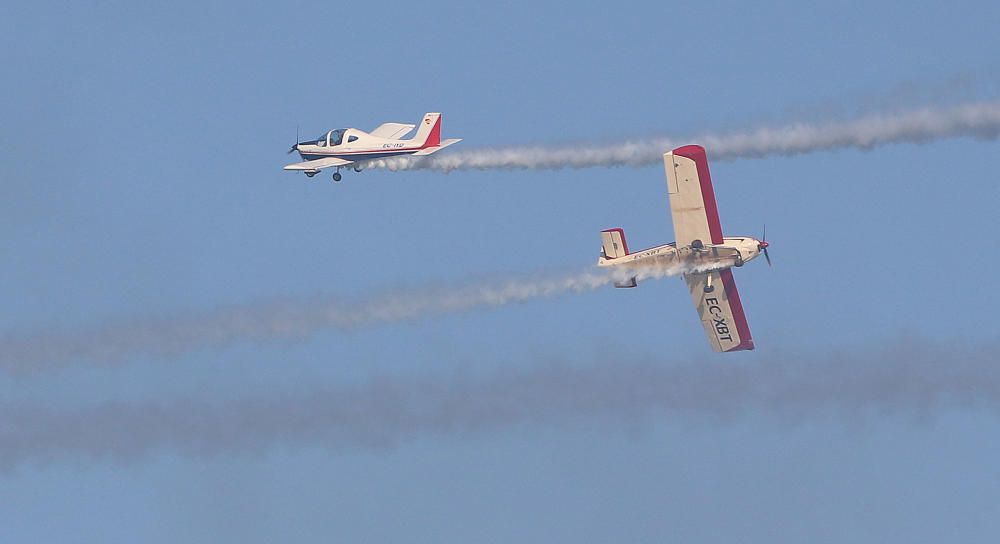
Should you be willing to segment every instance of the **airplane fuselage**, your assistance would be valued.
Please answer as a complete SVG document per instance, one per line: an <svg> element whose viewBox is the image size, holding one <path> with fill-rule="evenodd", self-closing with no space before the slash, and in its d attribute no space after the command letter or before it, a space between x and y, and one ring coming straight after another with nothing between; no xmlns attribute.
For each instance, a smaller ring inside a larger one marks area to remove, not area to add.
<svg viewBox="0 0 1000 544"><path fill-rule="evenodd" d="M626 267L667 266L682 263L690 263L694 265L720 269L739 267L761 255L761 241L750 237L725 237L722 244L707 244L699 248L688 246L678 248L674 242L634 252L618 258L608 258L602 253L598 262L598 266L622 266Z"/></svg>
<svg viewBox="0 0 1000 544"><path fill-rule="evenodd" d="M357 138L354 142L337 145L317 145L315 141L297 143L296 150L304 161L333 157L355 162L404 155L410 155L422 150L422 142L416 142L409 140L387 140L371 136L352 129L347 135Z"/></svg>

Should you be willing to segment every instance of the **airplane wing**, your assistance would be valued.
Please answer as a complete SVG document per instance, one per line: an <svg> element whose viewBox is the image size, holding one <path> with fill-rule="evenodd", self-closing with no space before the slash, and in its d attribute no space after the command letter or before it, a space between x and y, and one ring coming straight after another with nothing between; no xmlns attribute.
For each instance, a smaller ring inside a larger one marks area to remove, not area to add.
<svg viewBox="0 0 1000 544"><path fill-rule="evenodd" d="M704 147L688 144L663 155L673 224L678 247L691 246L698 240L705 246L722 244L724 240ZM748 325L731 270L724 269L703 273L686 274L685 279L711 347L718 352L753 350L754 346ZM707 251L714 252L717 256L733 249L722 247L707 247Z"/></svg>
<svg viewBox="0 0 1000 544"><path fill-rule="evenodd" d="M697 240L705 245L723 243L722 231L709 171L707 157L703 147L695 145L688 145L664 154L664 164L666 173L669 198L675 235L678 247L688 246Z"/></svg>
<svg viewBox="0 0 1000 544"><path fill-rule="evenodd" d="M425 148L412 154L414 156L422 156L429 155L456 143L460 142L462 139L448 139L443 141L438 145Z"/></svg>
<svg viewBox="0 0 1000 544"><path fill-rule="evenodd" d="M334 157L318 159L285 165L284 170L299 171L318 171L326 168L342 166L351 164L355 161L351 161Z"/></svg>
<svg viewBox="0 0 1000 544"><path fill-rule="evenodd" d="M725 352L747 350L753 350L754 346L750 331L733 277L731 269L726 269L703 273L686 274L685 279L712 349L717 352ZM711 279L710 291L706 292L710 275Z"/></svg>
<svg viewBox="0 0 1000 544"><path fill-rule="evenodd" d="M370 135L381 138L390 139L400 139L415 128L415 125L411 124L391 123L384 123L369 133Z"/></svg>

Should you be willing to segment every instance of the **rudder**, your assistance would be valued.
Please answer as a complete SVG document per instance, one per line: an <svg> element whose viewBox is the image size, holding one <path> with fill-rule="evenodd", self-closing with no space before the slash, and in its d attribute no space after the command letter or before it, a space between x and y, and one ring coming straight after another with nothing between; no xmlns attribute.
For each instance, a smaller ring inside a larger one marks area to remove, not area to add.
<svg viewBox="0 0 1000 544"><path fill-rule="evenodd" d="M615 228L605 230L601 232L602 240L602 258L605 260L612 260L627 256L629 252L623 229L619 228ZM624 280L618 280L614 282L614 286L618 288L631 288L637 286L636 276L633 276Z"/></svg>
<svg viewBox="0 0 1000 544"><path fill-rule="evenodd" d="M603 248L602 248L605 258L612 259L623 257L628 255L629 253L623 230L620 228L612 228L601 232Z"/></svg>
<svg viewBox="0 0 1000 544"><path fill-rule="evenodd" d="M415 135L412 141L422 147L433 147L441 144L440 131L441 133L441 113L427 113L423 118Z"/></svg>

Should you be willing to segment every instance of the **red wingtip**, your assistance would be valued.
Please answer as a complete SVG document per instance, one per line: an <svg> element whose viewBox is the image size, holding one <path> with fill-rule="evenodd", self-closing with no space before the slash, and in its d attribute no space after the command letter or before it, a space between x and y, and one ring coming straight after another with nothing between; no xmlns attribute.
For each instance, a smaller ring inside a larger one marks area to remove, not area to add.
<svg viewBox="0 0 1000 544"><path fill-rule="evenodd" d="M700 158L706 161L706 151L702 146L694 144L679 147L673 150L674 154L686 157L696 161Z"/></svg>
<svg viewBox="0 0 1000 544"><path fill-rule="evenodd" d="M706 151L701 145L692 144L676 148L672 152L675 156L680 156L690 159L696 163L705 210L707 217L712 244L723 244L723 235L709 169Z"/></svg>

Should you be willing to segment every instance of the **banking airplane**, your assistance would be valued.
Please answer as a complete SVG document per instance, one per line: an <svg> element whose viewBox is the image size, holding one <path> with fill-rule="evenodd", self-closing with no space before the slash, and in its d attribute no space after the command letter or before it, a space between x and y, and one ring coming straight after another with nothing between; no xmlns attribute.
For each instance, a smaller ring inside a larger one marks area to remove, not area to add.
<svg viewBox="0 0 1000 544"><path fill-rule="evenodd" d="M313 141L297 142L287 153L297 151L304 162L290 164L284 167L285 170L304 172L309 178L326 168L337 168L332 178L336 182L341 182L340 168L351 165L356 172L360 172L368 160L405 155L422 156L431 154L460 141L460 139L441 140L441 113L426 113L415 135L412 139L400 139L417 127L411 124L391 123L384 123L369 133L355 128L331 130Z"/></svg>
<svg viewBox="0 0 1000 544"><path fill-rule="evenodd" d="M686 273L684 277L713 351L724 352L755 349L731 269L742 266L762 253L770 266L770 259L767 253L768 242L750 237L723 237L705 151L701 146L688 145L664 154L667 185L676 242L632 253L628 249L623 231L620 227L602 231L603 248L597 265L612 267L636 267L687 263L708 271ZM632 276L628 281L616 282L614 287L636 287L636 277Z"/></svg>

